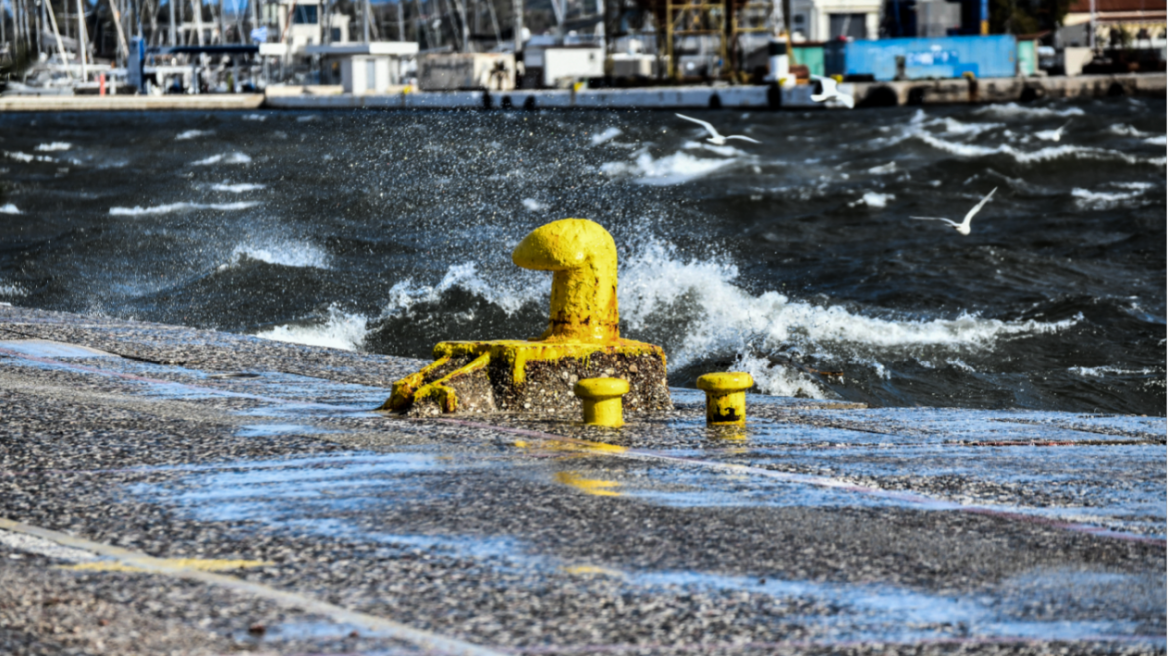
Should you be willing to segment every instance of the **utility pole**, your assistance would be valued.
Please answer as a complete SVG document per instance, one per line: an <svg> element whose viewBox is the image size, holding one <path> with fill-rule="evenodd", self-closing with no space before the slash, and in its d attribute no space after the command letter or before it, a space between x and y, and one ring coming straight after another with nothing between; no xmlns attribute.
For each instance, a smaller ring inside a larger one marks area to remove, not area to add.
<svg viewBox="0 0 1168 656"><path fill-rule="evenodd" d="M177 33L175 9L176 0L167 0L169 11L169 43L172 47L178 45L177 40Z"/></svg>
<svg viewBox="0 0 1168 656"><path fill-rule="evenodd" d="M404 0L397 0L396 7L399 41L403 42L406 41L405 32L404 10L403 6Z"/></svg>
<svg viewBox="0 0 1168 656"><path fill-rule="evenodd" d="M370 0L365 0L363 4L363 27L364 41L368 44L371 40L371 28L370 17L371 11L370 4Z"/></svg>

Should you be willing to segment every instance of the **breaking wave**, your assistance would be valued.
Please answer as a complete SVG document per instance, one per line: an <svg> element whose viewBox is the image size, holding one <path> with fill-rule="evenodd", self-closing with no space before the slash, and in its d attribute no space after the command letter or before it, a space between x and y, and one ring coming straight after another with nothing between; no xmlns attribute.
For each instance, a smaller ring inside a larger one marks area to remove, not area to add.
<svg viewBox="0 0 1168 656"><path fill-rule="evenodd" d="M257 244L243 244L236 246L232 253L230 262L219 268L223 269L238 265L248 259L282 266L327 269L329 265L329 256L327 252L312 243L291 241L270 241Z"/></svg>
<svg viewBox="0 0 1168 656"><path fill-rule="evenodd" d="M638 183L650 185L674 185L690 181L729 167L734 163L734 159L716 159L695 157L683 152L679 152L656 159L646 152L642 152L636 155L635 162L608 162L601 165L601 171L611 176L627 176L634 177Z"/></svg>
<svg viewBox="0 0 1168 656"><path fill-rule="evenodd" d="M334 304L329 307L327 315L319 319L282 325L266 330L254 333L254 336L264 339L351 351L359 350L362 346L367 332L367 319L361 315L348 313L342 310Z"/></svg>
<svg viewBox="0 0 1168 656"><path fill-rule="evenodd" d="M441 280L436 285L418 285L410 278L396 284L388 291L388 299L382 312L382 318L409 312L413 308L423 304L440 302L444 294L455 289L462 290L480 298L510 314L514 314L527 303L536 301L546 295L543 284L532 284L543 277L535 273L519 274L519 279L503 280L493 278L489 280L480 275L476 263L470 262L449 267Z"/></svg>
<svg viewBox="0 0 1168 656"><path fill-rule="evenodd" d="M1003 144L993 147L946 141L924 131L914 132L911 136L934 148L960 156L970 158L998 155L1007 155L1020 164L1029 164L1066 158L1102 161L1114 161L1134 165L1147 164L1164 167L1165 158L1144 157L1102 148L1067 145L1047 147L1031 152L1021 151L1007 144Z"/></svg>
<svg viewBox="0 0 1168 656"><path fill-rule="evenodd" d="M0 213L5 214L22 214L21 210L18 209L15 205L11 203L7 203L0 207Z"/></svg>
<svg viewBox="0 0 1168 656"><path fill-rule="evenodd" d="M1136 199L1143 195L1141 190L1126 192L1106 192L1092 191L1080 188L1073 188L1071 194L1075 199L1075 204L1081 209L1108 209L1127 204L1126 201Z"/></svg>
<svg viewBox="0 0 1168 656"><path fill-rule="evenodd" d="M27 163L35 161L44 162L57 162L55 158L45 155L32 155L18 151L4 151L5 156L18 161Z"/></svg>
<svg viewBox="0 0 1168 656"><path fill-rule="evenodd" d="M991 105L975 110L975 114L1007 119L1015 118L1026 119L1081 116L1086 113L1079 107L1070 107L1062 109L1039 107L1023 106L1012 102L998 105Z"/></svg>
<svg viewBox="0 0 1168 656"><path fill-rule="evenodd" d="M26 289L15 283L6 283L0 282L0 297L19 297L26 296L28 293Z"/></svg>
<svg viewBox="0 0 1168 656"><path fill-rule="evenodd" d="M132 208L120 207L111 207L108 214L115 216L133 216L155 214L162 214L192 210L211 210L226 211L247 209L261 204L253 201L241 201L232 203L214 203L206 204L186 202L181 202L149 207L143 207L137 206Z"/></svg>
<svg viewBox="0 0 1168 656"><path fill-rule="evenodd" d="M189 140L213 134L213 131L208 131L193 129L179 133L175 138L177 140Z"/></svg>
<svg viewBox="0 0 1168 656"><path fill-rule="evenodd" d="M738 268L717 258L683 259L672 245L650 238L629 250L620 267L619 301L625 336L662 345L668 354L671 373L694 367L727 366L752 373L760 390L772 395L824 397L831 393L797 367L778 366L773 354L796 352L828 361L846 360L885 375L881 361L909 358L946 360L970 353L992 350L999 340L1060 331L1077 324L1078 318L1053 322L996 320L963 313L951 318L920 319L891 316L880 318L859 310L795 299L773 290L753 295L738 284ZM443 313L445 325L457 319L444 302L457 293L473 295L512 316L530 304L545 303L549 278L533 273L510 274L504 279L482 274L472 262L449 267L437 285L419 285L408 279L392 287L380 318L435 312ZM349 327L366 318L346 314Z"/></svg>
<svg viewBox="0 0 1168 656"><path fill-rule="evenodd" d="M190 163L195 166L203 166L217 164L246 164L252 161L248 155L236 152L229 154L218 154Z"/></svg>
<svg viewBox="0 0 1168 656"><path fill-rule="evenodd" d="M265 188L264 184L244 183L233 184L225 182L223 183L216 183L211 186L211 190L234 193L242 193L252 191L261 190Z"/></svg>
<svg viewBox="0 0 1168 656"><path fill-rule="evenodd" d="M67 142L51 142L37 145L35 150L41 152L45 152L64 151L72 148L72 144Z"/></svg>
<svg viewBox="0 0 1168 656"><path fill-rule="evenodd" d="M849 207L864 206L875 209L881 209L886 207L888 202L897 198L894 194L889 194L869 191L864 193L861 198L853 202L849 203Z"/></svg>
<svg viewBox="0 0 1168 656"><path fill-rule="evenodd" d="M599 133L595 134L590 137L591 145L596 146L603 144L624 133L618 128L610 127Z"/></svg>

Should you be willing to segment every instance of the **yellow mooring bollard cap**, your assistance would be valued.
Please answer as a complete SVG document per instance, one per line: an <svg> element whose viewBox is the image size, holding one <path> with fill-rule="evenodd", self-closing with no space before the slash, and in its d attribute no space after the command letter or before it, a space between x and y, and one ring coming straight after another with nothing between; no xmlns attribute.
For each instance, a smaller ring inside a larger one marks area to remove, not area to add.
<svg viewBox="0 0 1168 656"><path fill-rule="evenodd" d="M575 385L573 390L576 396L584 399L599 400L623 396L629 392L629 384L626 380L614 378L593 378L579 380Z"/></svg>
<svg viewBox="0 0 1168 656"><path fill-rule="evenodd" d="M724 394L745 391L754 385L753 377L747 372L722 372L702 375L697 380L697 387L704 391L715 394Z"/></svg>

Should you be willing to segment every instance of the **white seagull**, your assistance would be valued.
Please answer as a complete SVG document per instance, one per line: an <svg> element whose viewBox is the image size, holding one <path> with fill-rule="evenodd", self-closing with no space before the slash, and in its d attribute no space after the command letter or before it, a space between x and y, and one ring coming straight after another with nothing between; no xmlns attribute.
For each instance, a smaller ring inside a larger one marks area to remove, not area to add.
<svg viewBox="0 0 1168 656"><path fill-rule="evenodd" d="M1039 139L1056 142L1060 142L1062 131L1066 129L1071 123L1069 120L1068 122L1056 129L1039 131L1035 132L1034 136Z"/></svg>
<svg viewBox="0 0 1168 656"><path fill-rule="evenodd" d="M854 100L852 96L848 94L840 92L836 80L832 78L815 75L810 76L819 81L822 87L823 94L812 94L810 97L813 102L823 102L832 99L836 99L850 109L854 108Z"/></svg>
<svg viewBox="0 0 1168 656"><path fill-rule="evenodd" d="M680 114L675 115L681 118L696 123L704 127L710 133L711 137L706 140L717 146L725 145L726 140L738 139L760 144L761 142L745 136L739 135L722 136L710 123Z"/></svg>
<svg viewBox="0 0 1168 656"><path fill-rule="evenodd" d="M979 201L965 216L963 222L959 224L947 218L929 217L909 217L916 220L933 220L942 221L948 224L956 230L962 235L969 235L971 231L970 226L972 219L990 199L998 188L996 187Z"/></svg>

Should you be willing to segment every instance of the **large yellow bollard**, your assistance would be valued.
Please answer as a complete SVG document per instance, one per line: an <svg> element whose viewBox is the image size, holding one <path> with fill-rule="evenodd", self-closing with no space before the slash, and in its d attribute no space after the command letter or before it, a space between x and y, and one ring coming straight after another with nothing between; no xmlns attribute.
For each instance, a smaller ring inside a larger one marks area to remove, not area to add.
<svg viewBox="0 0 1168 656"><path fill-rule="evenodd" d="M512 258L516 265L528 269L553 271L550 318L547 330L537 339L556 342L606 343L619 339L617 289L617 254L614 239L601 225L586 219L563 219L543 226L530 233L513 251Z"/></svg>
<svg viewBox="0 0 1168 656"><path fill-rule="evenodd" d="M702 374L697 380L697 387L706 393L707 425L741 425L745 423L746 409L745 391L754 385L750 373L740 372Z"/></svg>
<svg viewBox="0 0 1168 656"><path fill-rule="evenodd" d="M575 385L573 390L576 396L583 400L584 424L616 428L623 425L623 417L621 397L629 392L629 383L623 379L609 378L580 379Z"/></svg>
<svg viewBox="0 0 1168 656"><path fill-rule="evenodd" d="M658 346L621 338L619 328L617 249L612 236L597 222L575 218L556 221L533 230L516 246L512 254L513 263L523 268L552 271L550 313L541 335L531 339L504 339L481 341L443 341L434 347L435 362L394 382L392 396L379 408L418 416L451 413L477 413L503 411L554 415L574 407L572 381L602 376L628 380L626 401L616 400L631 412L672 408L667 384L665 352Z"/></svg>

